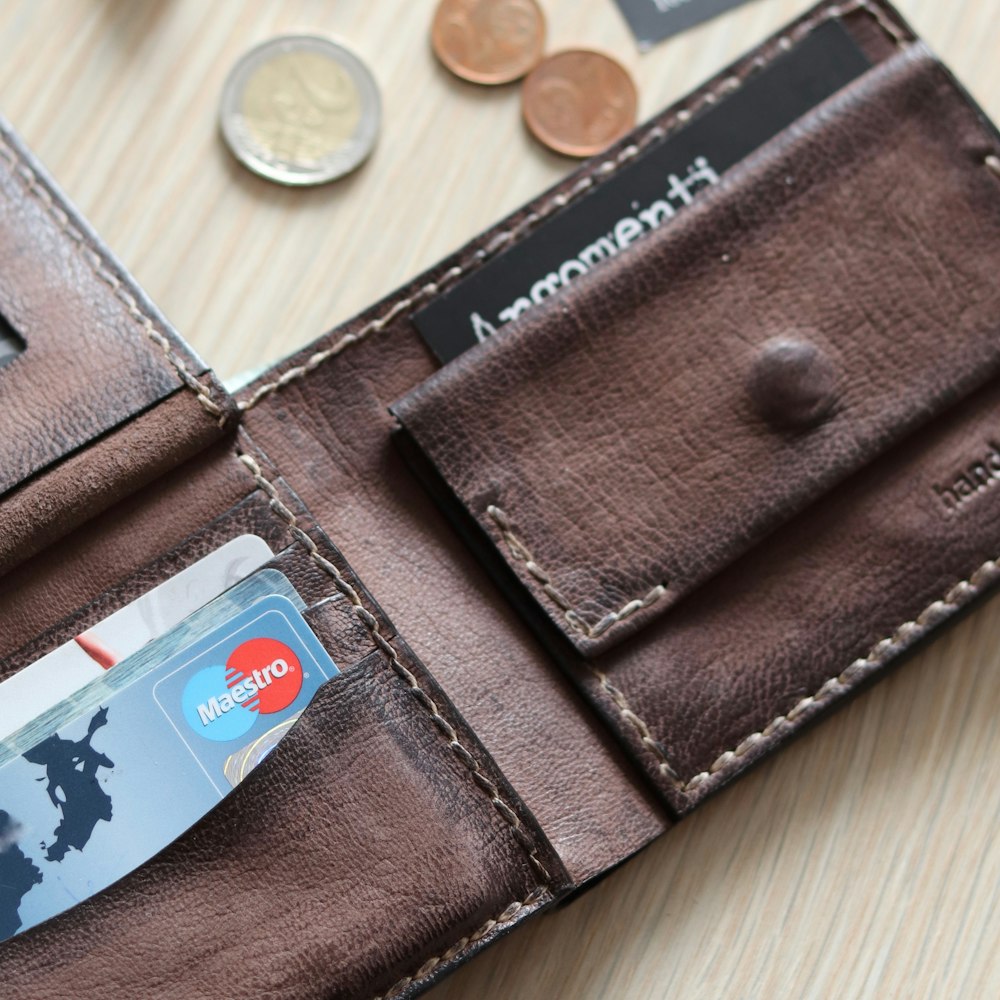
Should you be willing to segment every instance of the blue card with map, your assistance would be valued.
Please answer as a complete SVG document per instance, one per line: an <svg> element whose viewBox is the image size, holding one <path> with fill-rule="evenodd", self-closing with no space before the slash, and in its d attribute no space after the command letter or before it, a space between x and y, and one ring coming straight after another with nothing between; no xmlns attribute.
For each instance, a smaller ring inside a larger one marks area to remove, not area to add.
<svg viewBox="0 0 1000 1000"><path fill-rule="evenodd" d="M218 804L281 741L322 684L339 671L294 604L285 596L272 594L255 602L149 669L126 687L110 691L105 701L69 722L0 768L0 940L22 932L94 895L146 862Z"/></svg>

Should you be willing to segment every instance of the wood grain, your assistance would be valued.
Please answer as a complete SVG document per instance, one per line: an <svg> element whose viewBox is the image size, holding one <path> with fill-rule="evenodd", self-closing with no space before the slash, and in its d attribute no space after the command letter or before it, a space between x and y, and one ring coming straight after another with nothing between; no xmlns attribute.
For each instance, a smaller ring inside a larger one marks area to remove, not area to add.
<svg viewBox="0 0 1000 1000"><path fill-rule="evenodd" d="M433 0L2 0L0 14L2 110L186 337L225 376L274 361L391 289L560 176L570 163L537 148L520 125L517 86L488 90L457 82L435 64L427 43ZM1000 758L1000 604L983 607L882 684L712 802L639 857L571 905L516 932L434 990L434 999L535 998L986 997L1000 996L1000 789L996 763ZM217 136L217 101L224 76L239 53L274 33L295 30L335 35L360 52L378 76L386 106L382 140L370 163L346 182L310 191L287 191L249 175L230 158ZM625 63L637 78L645 118L808 5L790 0L760 0L640 56L612 0L544 0L552 49L581 44L605 48ZM1000 0L900 0L902 9L995 119L1000 118Z"/></svg>

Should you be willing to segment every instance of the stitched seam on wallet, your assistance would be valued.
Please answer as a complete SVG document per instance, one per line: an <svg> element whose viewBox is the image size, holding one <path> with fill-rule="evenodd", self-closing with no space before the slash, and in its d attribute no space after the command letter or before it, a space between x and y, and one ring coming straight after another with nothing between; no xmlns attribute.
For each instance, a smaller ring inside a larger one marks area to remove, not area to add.
<svg viewBox="0 0 1000 1000"><path fill-rule="evenodd" d="M617 610L609 611L593 624L589 624L553 582L551 574L536 562L526 544L514 533L511 519L502 509L494 505L488 505L486 512L496 524L504 541L513 557L524 564L526 570L550 600L560 608L571 628L589 639L596 639L635 613L650 607L660 601L667 593L666 583L657 584L644 594L628 601ZM1000 179L1000 156L987 153L981 164L991 173Z"/></svg>
<svg viewBox="0 0 1000 1000"><path fill-rule="evenodd" d="M402 663L392 643L382 635L377 619L364 605L357 591L342 575L337 567L322 555L315 541L299 526L297 516L281 499L276 488L264 475L257 461L250 455L237 451L238 460L248 469L258 486L268 498L272 511L286 523L291 534L307 551L310 557L332 579L339 590L347 597L356 615L369 632L374 643L387 659L395 673L405 682L411 693L427 712L452 751L467 769L473 781L488 797L494 808L508 825L531 865L547 885L552 877L538 856L537 848L514 810L504 798L496 784L480 770L479 763L460 740L454 727L442 715L435 701L424 691L415 675Z"/></svg>
<svg viewBox="0 0 1000 1000"><path fill-rule="evenodd" d="M588 668L614 702L622 717L638 734L643 744L657 760L660 772L665 775L676 790L685 793L694 790L710 778L736 765L753 747L777 733L789 730L807 710L843 694L906 647L975 598L984 588L1000 579L1000 565L994 560L987 560L967 578L954 585L941 599L933 601L917 617L898 626L892 635L876 643L865 656L854 661L837 675L826 680L814 694L802 698L788 711L775 717L762 730L753 732L746 737L733 749L722 753L707 769L686 780L680 779L668 760L660 744L652 738L647 724L632 711L623 693L611 684L606 674L589 664Z"/></svg>
<svg viewBox="0 0 1000 1000"><path fill-rule="evenodd" d="M609 612L593 625L588 624L570 602L553 583L550 575L536 562L527 546L514 534L512 524L505 512L494 505L489 505L486 511L499 528L501 535L513 557L523 563L527 572L537 581L547 596L562 609L567 622L576 631L591 639L598 637L620 622L638 611L656 604L668 592L665 584L657 584L643 596L629 601L616 611Z"/></svg>
<svg viewBox="0 0 1000 1000"><path fill-rule="evenodd" d="M441 954L428 959L413 974L403 977L386 991L372 1000L391 1000L413 982L428 975L443 962L456 958L463 950L479 941L495 928L510 923L515 920L522 910L530 906L542 897L544 891L539 887L521 901L512 902L496 917L488 920L474 932L461 939Z"/></svg>
<svg viewBox="0 0 1000 1000"><path fill-rule="evenodd" d="M762 52L748 64L742 72L725 77L713 89L701 92L664 122L652 125L612 158L599 163L565 192L557 193L510 228L496 233L485 246L478 249L464 261L452 266L436 280L428 282L407 297L397 300L381 315L369 321L357 330L346 333L332 345L314 353L303 363L286 370L277 379L260 385L249 398L238 402L240 410L250 410L269 395L302 378L349 347L380 331L407 313L406 319L412 318L415 310L431 302L457 280L520 240L548 218L612 175L650 145L664 138L678 127L686 123L700 110L741 87L749 77L806 37L823 23L861 11L868 13L891 39L901 47L908 41L907 36L870 0L851 0L847 3L827 8L774 41L767 52Z"/></svg>
<svg viewBox="0 0 1000 1000"><path fill-rule="evenodd" d="M140 309L137 299L125 286L124 282L108 268L106 259L90 245L83 233L75 226L67 212L56 202L51 193L15 148L8 144L4 135L0 133L0 155L8 165L12 174L20 179L28 192L39 200L56 223L60 231L77 244L83 257L97 277L111 287L115 295L125 306L129 315L140 325L148 338L158 346L184 385L193 391L202 407L222 425L225 420L224 410L212 397L211 389L198 380L172 348L171 342L155 327L153 320Z"/></svg>

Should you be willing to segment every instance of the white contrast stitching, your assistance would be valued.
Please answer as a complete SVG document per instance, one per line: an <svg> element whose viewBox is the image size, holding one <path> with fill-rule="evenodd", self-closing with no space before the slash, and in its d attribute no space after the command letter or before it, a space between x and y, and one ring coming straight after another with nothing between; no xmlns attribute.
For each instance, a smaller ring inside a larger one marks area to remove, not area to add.
<svg viewBox="0 0 1000 1000"><path fill-rule="evenodd" d="M264 475L254 457L238 451L238 459L248 469L258 486L268 498L272 511L286 523L291 534L306 550L315 563L333 579L337 587L349 600L356 615L367 629L376 645L389 661L393 669L406 684L416 699L429 714L451 749L466 767L475 783L489 798L491 803L507 824L533 867L546 883L551 882L551 876L538 856L535 844L524 828L518 815L503 797L495 783L481 771L477 760L460 740L454 728L442 715L435 701L424 691L415 675L401 662L394 647L381 633L378 621L364 605L357 591L342 575L336 566L323 556L314 540L298 524L297 516L281 499L275 487Z"/></svg>
<svg viewBox="0 0 1000 1000"><path fill-rule="evenodd" d="M535 560L527 546L514 534L512 523L504 511L494 505L488 505L487 513L497 525L512 555L524 564L526 570L540 585L549 598L563 610L566 620L574 630L591 639L601 636L615 625L639 611L655 604L668 593L665 584L655 585L645 596L631 600L616 611L609 612L593 625L588 624L558 588L553 584L550 576Z"/></svg>
<svg viewBox="0 0 1000 1000"><path fill-rule="evenodd" d="M539 900L543 894L543 889L537 888L521 902L512 902L495 918L490 919L470 935L462 938L441 955L433 957L424 962L418 970L411 975L403 977L385 992L372 999L374 1000L390 1000L411 983L429 974L439 965L454 958L469 945L477 942L496 927L509 923L515 919L521 911Z"/></svg>
<svg viewBox="0 0 1000 1000"><path fill-rule="evenodd" d="M899 47L903 47L909 40L904 32L892 21L886 15L884 11L867 0L859 0L854 8L855 10L863 8L892 39ZM848 9L845 13L851 13Z"/></svg>
<svg viewBox="0 0 1000 1000"><path fill-rule="evenodd" d="M854 661L839 674L825 681L814 694L801 699L785 714L777 716L761 730L748 735L735 748L720 755L707 769L682 782L670 764L659 743L653 739L645 722L633 712L623 694L611 685L605 675L588 664L591 671L612 698L622 717L639 735L644 745L657 759L660 773L666 776L677 791L686 792L693 790L710 778L733 765L762 740L793 725L804 712L834 695L841 695L853 684L889 660L904 645L908 645L977 596L984 588L1000 578L1000 565L994 560L986 560L971 576L952 587L944 597L931 603L913 620L902 623L892 635L875 644L866 656Z"/></svg>
<svg viewBox="0 0 1000 1000"><path fill-rule="evenodd" d="M611 176L649 145L664 138L705 106L713 104L720 97L740 88L749 76L763 67L825 22L860 11L869 13L894 41L901 46L907 41L906 36L869 0L851 0L845 4L827 8L771 43L771 50L758 56L749 63L742 74L725 77L711 91L703 91L666 121L651 126L612 158L596 165L567 191L556 194L509 229L496 233L485 247L477 249L464 261L451 267L436 280L428 282L407 297L398 300L382 315L369 321L357 330L346 333L331 346L315 352L303 363L287 369L276 379L258 386L249 398L238 403L241 410L250 410L269 395L302 378L349 347L380 331L405 312L431 300L462 276L478 267L510 244L520 239L542 222L592 188L597 182Z"/></svg>
<svg viewBox="0 0 1000 1000"><path fill-rule="evenodd" d="M211 390L199 381L175 352L169 341L155 326L151 318L140 309L137 300L118 277L108 269L106 260L91 247L83 233L74 225L68 214L53 198L47 187L42 183L28 164L24 163L16 149L9 145L4 136L0 133L0 155L7 163L13 175L18 177L29 192L43 204L62 232L75 242L94 274L111 287L132 318L139 323L148 337L157 344L184 384L195 393L201 405L222 425L225 420L224 410L212 398Z"/></svg>
<svg viewBox="0 0 1000 1000"><path fill-rule="evenodd" d="M634 713L622 691L611 684L606 674L588 662L587 667L614 702L621 716L638 734L642 743L651 754L657 758L659 770L676 788L683 789L684 785L676 772L670 764L662 747L652 736L650 731L643 719Z"/></svg>
<svg viewBox="0 0 1000 1000"><path fill-rule="evenodd" d="M994 560L987 560L966 580L953 586L943 599L934 601L913 620L901 624L891 636L876 643L865 657L855 661L836 676L826 680L814 694L802 698L785 714L777 716L760 731L749 734L735 748L720 755L708 768L685 781L680 778L659 741L655 739L648 725L632 708L623 692L611 683L606 674L588 662L586 666L616 707L621 718L635 731L646 750L656 759L659 772L680 792L688 792L736 762L763 739L794 723L810 707L844 691L863 674L881 665L904 643L911 641L972 598L987 584L1000 575L1000 568ZM654 588L646 598L630 602L619 611L605 616L595 627L588 627L553 583L548 573L534 561L531 553L511 530L511 523L502 510L490 504L486 511L497 524L511 552L540 584L545 593L562 609L573 627L591 637L605 631L624 617L659 600L666 588Z"/></svg>

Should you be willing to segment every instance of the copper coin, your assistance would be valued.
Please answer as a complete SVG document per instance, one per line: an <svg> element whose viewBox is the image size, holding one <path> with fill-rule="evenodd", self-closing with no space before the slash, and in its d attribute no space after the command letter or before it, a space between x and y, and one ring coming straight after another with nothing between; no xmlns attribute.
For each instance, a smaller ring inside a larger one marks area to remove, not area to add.
<svg viewBox="0 0 1000 1000"><path fill-rule="evenodd" d="M432 28L432 42L435 53L444 65L459 77L472 82L491 85L507 83L523 77L540 61L543 52L545 36L545 21L541 10L535 0L441 0L436 12Z"/></svg>
<svg viewBox="0 0 1000 1000"><path fill-rule="evenodd" d="M528 128L542 143L557 152L572 156L585 157L599 152L629 132L635 126L637 111L637 90L628 72L615 60L599 52L588 50L566 50L548 57L531 72L523 86L523 113Z"/></svg>

